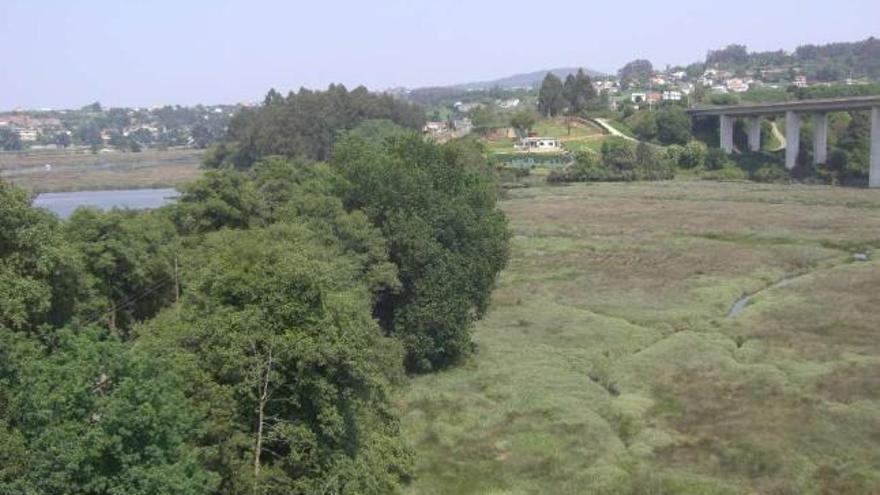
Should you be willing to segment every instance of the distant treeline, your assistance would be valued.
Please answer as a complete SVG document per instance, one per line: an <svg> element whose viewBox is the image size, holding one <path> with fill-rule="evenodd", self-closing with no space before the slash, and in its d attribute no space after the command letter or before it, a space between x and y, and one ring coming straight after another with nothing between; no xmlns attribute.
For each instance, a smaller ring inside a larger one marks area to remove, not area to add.
<svg viewBox="0 0 880 495"><path fill-rule="evenodd" d="M755 52L749 53L745 45L730 45L724 49L709 51L705 61L705 66L726 69L785 67L799 66L806 75L820 81L835 81L850 77L856 78L867 77L873 79L880 79L880 40L872 37L862 41L833 43L824 45L802 45L790 54L783 51Z"/></svg>
<svg viewBox="0 0 880 495"><path fill-rule="evenodd" d="M409 129L420 130L425 124L424 110L419 106L396 99L389 95L372 93L362 86L349 92L343 85L330 85L326 91L313 91L303 88L297 93L291 92L285 97L273 89L267 95L263 105L255 109L245 109L235 115L229 125L225 146L219 150L221 160L229 159L240 168L252 165L259 157L271 155L298 156L322 161L328 158L333 144L343 131L352 129L365 120L384 119Z"/></svg>

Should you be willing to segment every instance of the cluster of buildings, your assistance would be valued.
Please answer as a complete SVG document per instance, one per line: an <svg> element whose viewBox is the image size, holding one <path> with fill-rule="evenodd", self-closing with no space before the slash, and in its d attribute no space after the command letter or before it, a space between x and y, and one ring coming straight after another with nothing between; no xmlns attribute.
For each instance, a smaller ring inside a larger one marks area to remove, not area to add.
<svg viewBox="0 0 880 495"><path fill-rule="evenodd" d="M37 117L26 114L18 113L0 115L0 128L5 128L17 133L19 138L22 143L32 143L36 142L43 136L55 135L59 133L65 133L69 135L70 131L64 128L60 119L53 117Z"/></svg>
<svg viewBox="0 0 880 495"><path fill-rule="evenodd" d="M120 135L147 147L157 142L172 146L194 145L193 129L201 124L215 134L224 129L229 120L241 105L234 105L201 106L193 107L118 108L107 110L84 109L80 110L18 110L0 114L0 129L9 129L17 135L22 148L37 150L72 146L79 147L111 144Z"/></svg>
<svg viewBox="0 0 880 495"><path fill-rule="evenodd" d="M676 102L684 100L700 85L712 93L729 94L744 93L755 87L765 87L777 89L792 85L803 89L812 84L826 84L809 82L806 75L798 74L796 67L774 67L751 71L734 71L712 68L708 68L700 75L695 77L682 70L671 69L664 71L657 71L640 83L639 87L624 88L616 77L609 77L595 80L593 84L598 94L607 94L612 108L625 101L638 105L643 103L651 105L663 102ZM854 84L853 79L846 79L845 84Z"/></svg>

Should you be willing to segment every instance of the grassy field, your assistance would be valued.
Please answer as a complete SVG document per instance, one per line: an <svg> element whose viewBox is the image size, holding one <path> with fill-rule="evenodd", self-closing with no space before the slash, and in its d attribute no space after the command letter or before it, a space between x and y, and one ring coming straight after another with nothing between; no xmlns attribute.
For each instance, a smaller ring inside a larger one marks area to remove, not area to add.
<svg viewBox="0 0 880 495"><path fill-rule="evenodd" d="M172 187L197 179L203 173L199 168L203 152L199 150L169 150L165 151L148 151L140 153L111 153L103 154L62 152L0 153L0 179L14 183L26 189L36 192L164 187ZM45 164L51 165L51 169L46 169Z"/></svg>
<svg viewBox="0 0 880 495"><path fill-rule="evenodd" d="M575 122L569 127L564 118L543 118L538 120L532 130L533 134L543 137L555 137L565 144L566 149L576 150L586 147L596 147L606 137L600 128L590 123ZM510 153L514 151L515 139L495 135L483 140L490 151L494 153Z"/></svg>
<svg viewBox="0 0 880 495"><path fill-rule="evenodd" d="M515 190L503 204L515 233L511 263L501 278L489 315L476 326L476 355L457 369L415 378L399 398L405 431L418 453L418 475L407 492L415 494L880 494L880 191L819 187L675 181L662 183L600 184ZM744 294L754 294L751 302L739 316L727 317L732 304ZM870 252L869 262L854 262L853 253Z"/></svg>

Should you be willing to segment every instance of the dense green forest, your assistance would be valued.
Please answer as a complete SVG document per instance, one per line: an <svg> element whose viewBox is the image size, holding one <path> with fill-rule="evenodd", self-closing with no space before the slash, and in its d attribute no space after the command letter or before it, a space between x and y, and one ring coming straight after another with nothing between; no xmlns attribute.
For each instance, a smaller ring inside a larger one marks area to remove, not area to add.
<svg viewBox="0 0 880 495"><path fill-rule="evenodd" d="M411 130L421 130L425 122L424 110L419 106L398 100L387 94L370 93L365 87L359 87L349 92L343 85L330 85L326 91L314 91L302 88L298 93L291 92L285 97L273 89L268 93L262 106L256 109L245 109L234 116L228 128L226 143L214 150L214 154L205 161L208 166L215 167L224 162L231 163L240 168L248 168L261 156L274 155L297 156L318 160L326 160L330 154L331 147L344 132L353 129L366 120L387 120Z"/></svg>
<svg viewBox="0 0 880 495"><path fill-rule="evenodd" d="M413 453L403 439L389 394L408 372L427 372L455 364L472 351L471 326L486 310L497 274L507 263L509 234L505 218L496 206L496 184L479 143L467 140L438 145L387 121L355 123L368 114L414 125L419 118L414 108L337 86L324 94L301 93L278 102L273 91L260 111L240 116L226 148L239 150L184 190L176 203L150 212L79 210L66 222L32 206L27 192L0 183L0 476L0 494L283 494L310 493L377 494L393 492L413 475ZM320 147L304 147L300 124L317 120L326 133ZM360 111L329 117L323 98L349 98Z"/></svg>

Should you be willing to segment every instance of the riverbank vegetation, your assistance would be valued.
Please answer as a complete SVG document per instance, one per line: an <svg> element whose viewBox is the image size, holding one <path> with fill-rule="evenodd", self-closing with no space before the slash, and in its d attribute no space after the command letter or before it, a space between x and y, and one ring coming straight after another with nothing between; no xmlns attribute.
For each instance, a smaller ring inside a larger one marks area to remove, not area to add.
<svg viewBox="0 0 880 495"><path fill-rule="evenodd" d="M392 396L407 372L427 372L454 366L473 353L472 324L486 313L497 274L507 264L508 238L506 219L496 207L496 185L482 149L473 140L438 145L386 123L344 132L355 121L335 122L326 148L299 149L300 134L263 127L283 115L305 118L289 108L313 97L300 93L293 104L268 99L262 113L248 117L247 143L229 143L234 158L185 187L176 204L147 212L79 210L66 223L30 205L29 195L15 186L0 183L0 400L0 493L248 493L263 494L318 493L381 494L393 492L413 477L413 452L402 434ZM330 159L323 164L309 159L310 153ZM259 140L276 132L273 143Z"/></svg>

